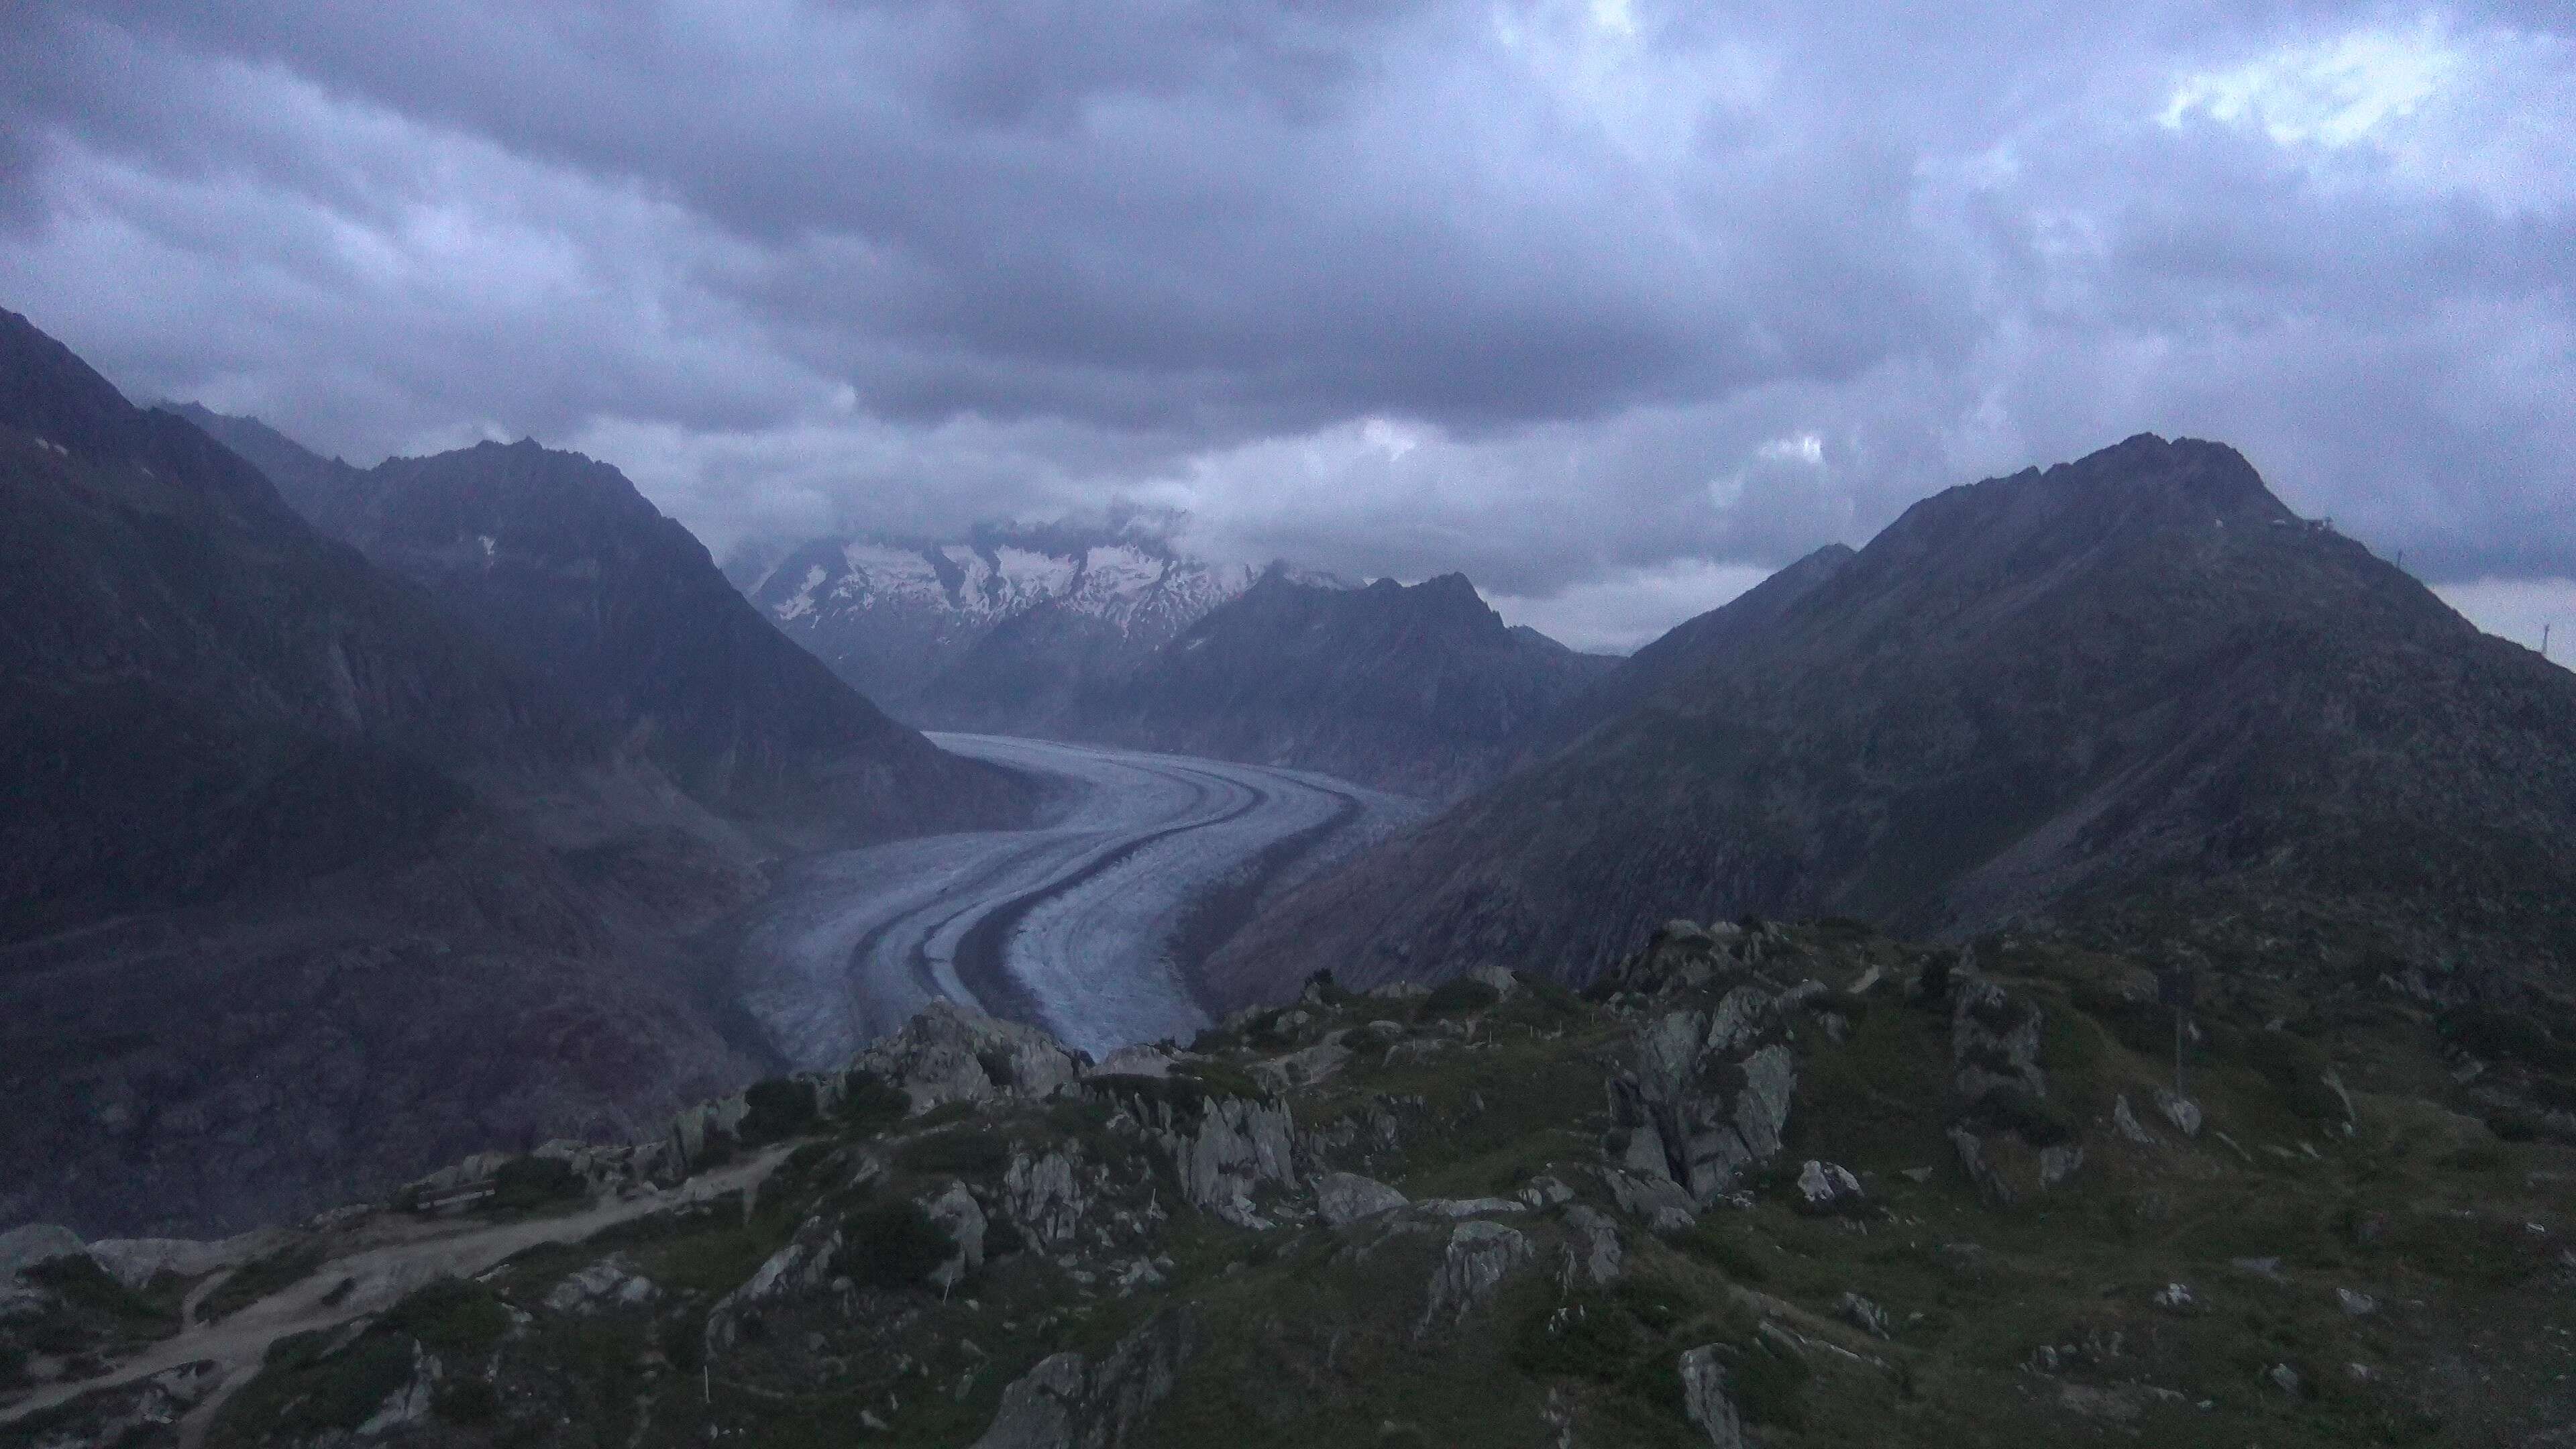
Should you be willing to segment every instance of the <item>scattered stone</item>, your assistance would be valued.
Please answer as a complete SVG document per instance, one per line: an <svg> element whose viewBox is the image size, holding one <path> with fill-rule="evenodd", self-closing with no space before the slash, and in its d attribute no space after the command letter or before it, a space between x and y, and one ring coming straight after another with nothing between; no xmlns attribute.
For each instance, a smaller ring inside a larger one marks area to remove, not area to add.
<svg viewBox="0 0 2576 1449"><path fill-rule="evenodd" d="M1408 1199L1398 1190L1369 1178L1350 1173L1334 1172L1316 1178L1317 1209L1328 1224L1338 1227L1400 1209L1407 1205Z"/></svg>
<svg viewBox="0 0 2576 1449"><path fill-rule="evenodd" d="M1353 1056L1351 1049L1343 1044L1349 1032L1336 1029L1314 1045L1292 1053L1251 1063L1248 1069L1253 1078L1266 1090L1277 1093L1296 1087L1317 1084L1337 1075Z"/></svg>
<svg viewBox="0 0 2576 1449"><path fill-rule="evenodd" d="M545 1298L546 1306L556 1311L587 1314L614 1307L642 1307L659 1297L659 1287L637 1272L634 1263L622 1254L612 1254L567 1276Z"/></svg>
<svg viewBox="0 0 2576 1449"><path fill-rule="evenodd" d="M2379 1304L2375 1297L2349 1288L2337 1287L2335 1291L2339 1305L2347 1315L2358 1317L2368 1315L2377 1311Z"/></svg>
<svg viewBox="0 0 2576 1449"><path fill-rule="evenodd" d="M2191 1099L2161 1087L2155 1091L2155 1101L2158 1108L2170 1123L2187 1138L2196 1138L2202 1128L2203 1116L2200 1106Z"/></svg>
<svg viewBox="0 0 2576 1449"><path fill-rule="evenodd" d="M1568 1207L1564 1216L1568 1229L1563 1280L1569 1289L1579 1280L1603 1287L1619 1279L1624 1269L1624 1251L1614 1222L1609 1217L1590 1207L1579 1204Z"/></svg>
<svg viewBox="0 0 2576 1449"><path fill-rule="evenodd" d="M984 1263L984 1241L988 1228L988 1217L962 1181L953 1181L940 1194L922 1205L926 1213L957 1245L957 1253L931 1273L931 1281L946 1291L961 1283Z"/></svg>
<svg viewBox="0 0 2576 1449"><path fill-rule="evenodd" d="M1532 1178L1523 1186L1518 1196L1535 1209L1562 1204L1571 1201L1574 1196L1573 1190L1553 1175L1541 1175Z"/></svg>
<svg viewBox="0 0 2576 1449"><path fill-rule="evenodd" d="M2276 1283L2287 1282L2280 1270L2281 1259L2276 1256L2242 1257L2231 1259L2231 1266L2243 1271Z"/></svg>
<svg viewBox="0 0 2576 1449"><path fill-rule="evenodd" d="M1964 1126L1953 1125L1947 1133L1957 1152L1960 1163L1983 1201L1994 1208L2009 1207L2017 1198L2010 1185L1986 1158L1982 1139Z"/></svg>
<svg viewBox="0 0 2576 1449"><path fill-rule="evenodd" d="M1521 988L1515 973L1503 966L1489 963L1467 971L1466 977L1492 988L1497 994L1498 1001L1509 1001L1519 994Z"/></svg>
<svg viewBox="0 0 2576 1449"><path fill-rule="evenodd" d="M1893 1323L1888 1313L1874 1302L1854 1291L1845 1291L1837 1301L1836 1312L1846 1322L1880 1339L1891 1339L1893 1335Z"/></svg>
<svg viewBox="0 0 2576 1449"><path fill-rule="evenodd" d="M2040 1184L2043 1190L2053 1189L2072 1177L2084 1161L2084 1147L2075 1143L2061 1143L2041 1149L2039 1156Z"/></svg>
<svg viewBox="0 0 2576 1449"><path fill-rule="evenodd" d="M2059 1407L2083 1417L2125 1422L2141 1417L2142 1407L2135 1398L2117 1389L2074 1383L2060 1385L2057 1398Z"/></svg>
<svg viewBox="0 0 2576 1449"><path fill-rule="evenodd" d="M1811 1159L1803 1164L1797 1183L1801 1199L1799 1206L1802 1212L1812 1215L1837 1215L1863 1210L1867 1204L1861 1185L1853 1174L1838 1164Z"/></svg>
<svg viewBox="0 0 2576 1449"><path fill-rule="evenodd" d="M2286 1394L2296 1398L2301 1392L2303 1383L2301 1375L2287 1363L2277 1363L2265 1374L2269 1381Z"/></svg>
<svg viewBox="0 0 2576 1449"><path fill-rule="evenodd" d="M1620 1212L1643 1221L1656 1234L1670 1234L1688 1230L1697 1220L1690 1197L1668 1179L1660 1177L1644 1177L1607 1167L1600 1174Z"/></svg>
<svg viewBox="0 0 2576 1449"><path fill-rule="evenodd" d="M1480 1197L1459 1199L1423 1199L1414 1206L1425 1214L1455 1219L1524 1213L1530 1210L1530 1205L1520 1200L1495 1197Z"/></svg>
<svg viewBox="0 0 2576 1449"><path fill-rule="evenodd" d="M2112 1117L2115 1130L2122 1138L2134 1144L2145 1146L2157 1146L2157 1140L2137 1119L2125 1094L2115 1097Z"/></svg>
<svg viewBox="0 0 2576 1449"><path fill-rule="evenodd" d="M2192 1289L2188 1285L2178 1282L2171 1282L2151 1296L2154 1305L2169 1311L2186 1311L2196 1306L2197 1301Z"/></svg>
<svg viewBox="0 0 2576 1449"><path fill-rule="evenodd" d="M1728 1393L1728 1371L1716 1345L1707 1345L1684 1351L1679 1358L1678 1369L1683 1388L1685 1417L1707 1435L1712 1449L1744 1449L1745 1443L1740 1414Z"/></svg>
<svg viewBox="0 0 2576 1449"><path fill-rule="evenodd" d="M1931 1165L1901 1169L1901 1175L1918 1184L1928 1184L1937 1170Z"/></svg>

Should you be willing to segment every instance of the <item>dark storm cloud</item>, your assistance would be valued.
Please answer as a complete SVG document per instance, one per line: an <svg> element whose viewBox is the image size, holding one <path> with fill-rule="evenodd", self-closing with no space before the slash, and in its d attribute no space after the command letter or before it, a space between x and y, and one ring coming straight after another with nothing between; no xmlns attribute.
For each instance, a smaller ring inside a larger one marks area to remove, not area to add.
<svg viewBox="0 0 2576 1449"><path fill-rule="evenodd" d="M2237 441L2294 502L2443 577L2576 575L2576 360L2565 279L2576 260L2575 58L2559 6L1853 6L1098 4L33 5L0 63L0 289L139 392L202 396L359 455L522 431L610 456L719 547L748 532L851 526L925 528L1127 497L1191 510L1209 548L1410 577L1457 567L1534 610L1596 600L1600 642L1633 640L1641 611L1875 526L1930 489L2155 430Z"/></svg>

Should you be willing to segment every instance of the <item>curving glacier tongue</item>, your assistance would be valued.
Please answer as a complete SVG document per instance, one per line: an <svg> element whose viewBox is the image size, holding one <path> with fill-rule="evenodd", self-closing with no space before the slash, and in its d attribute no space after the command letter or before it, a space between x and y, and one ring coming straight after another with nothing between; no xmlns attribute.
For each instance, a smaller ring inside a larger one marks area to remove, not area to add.
<svg viewBox="0 0 2576 1449"><path fill-rule="evenodd" d="M1209 1020L1189 973L1263 885L1362 843L1420 814L1419 803L1318 775L1209 760L993 736L935 735L943 748L1049 779L1069 800L1056 819L1036 829L941 836L831 854L800 864L764 904L743 936L734 974L745 1003L783 1055L801 1067L835 1066L939 996L1038 1023L1095 1057L1134 1042L1189 1037Z"/></svg>

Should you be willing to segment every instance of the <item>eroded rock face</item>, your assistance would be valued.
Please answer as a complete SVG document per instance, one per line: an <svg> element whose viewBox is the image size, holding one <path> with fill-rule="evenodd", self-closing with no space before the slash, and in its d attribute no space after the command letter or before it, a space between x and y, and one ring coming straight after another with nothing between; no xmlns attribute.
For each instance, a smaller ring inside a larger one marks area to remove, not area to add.
<svg viewBox="0 0 2576 1449"><path fill-rule="evenodd" d="M1171 1393L1181 1369L1195 1356L1205 1335L1196 1307L1184 1304L1150 1318L1096 1364L1075 1351L1051 1355L1007 1387L993 1423L975 1443L975 1449L1115 1449L1128 1442L1149 1411Z"/></svg>
<svg viewBox="0 0 2576 1449"><path fill-rule="evenodd" d="M1431 1282L1427 1309L1415 1332L1418 1338L1447 1323L1454 1323L1489 1300L1510 1273L1530 1263L1533 1254L1526 1237L1515 1229L1487 1220L1462 1221L1452 1232L1442 1263Z"/></svg>

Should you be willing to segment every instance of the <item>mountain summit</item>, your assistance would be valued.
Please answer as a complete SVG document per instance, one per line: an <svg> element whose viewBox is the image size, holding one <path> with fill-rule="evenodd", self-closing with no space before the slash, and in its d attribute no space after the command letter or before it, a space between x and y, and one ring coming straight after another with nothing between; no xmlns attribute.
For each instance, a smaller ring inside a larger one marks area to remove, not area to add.
<svg viewBox="0 0 2576 1449"><path fill-rule="evenodd" d="M600 720L710 808L805 835L864 839L1003 822L1016 810L1015 787L992 770L940 753L915 732L896 724L763 620L728 583L702 545L608 464L527 442L486 443L429 457L392 459L368 471L319 458L261 424L198 411L190 415L259 463L314 524L360 548L374 562L427 588L442 607L583 713Z"/></svg>
<svg viewBox="0 0 2576 1449"><path fill-rule="evenodd" d="M2410 577L2275 499L2243 456L2215 443L2138 436L2073 463L1955 488L1919 503L1827 576L1640 695L1641 702L1556 755L1290 898L1218 957L1219 993L1257 994L1295 961L1330 960L1347 978L1438 977L1490 958L1586 980L1655 922L1672 917L1845 914L1956 938L2033 915L2192 936L2208 921L2258 922L2286 939L2461 981L2576 944L2576 678L2472 627ZM1674 634L1727 625L1725 609Z"/></svg>
<svg viewBox="0 0 2576 1449"><path fill-rule="evenodd" d="M1130 677L1091 691L1084 701L1077 734L1144 747L1313 769L1397 791L1437 798L1493 775L1518 736L1613 666L1608 658L1579 654L1532 630L1507 627L1463 574L1447 574L1409 587L1386 578L1360 589L1317 586L1274 567L1241 597L1212 611Z"/></svg>

